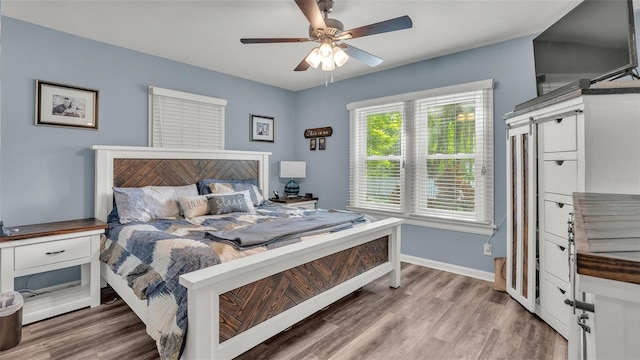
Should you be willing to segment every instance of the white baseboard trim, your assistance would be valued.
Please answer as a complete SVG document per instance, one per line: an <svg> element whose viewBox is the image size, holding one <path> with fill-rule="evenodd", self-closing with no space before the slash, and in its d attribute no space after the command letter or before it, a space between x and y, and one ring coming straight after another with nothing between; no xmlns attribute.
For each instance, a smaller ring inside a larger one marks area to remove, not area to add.
<svg viewBox="0 0 640 360"><path fill-rule="evenodd" d="M403 262L449 272L482 280L492 282L496 281L494 273L479 270L461 266L446 263L413 256L401 254L400 259Z"/></svg>

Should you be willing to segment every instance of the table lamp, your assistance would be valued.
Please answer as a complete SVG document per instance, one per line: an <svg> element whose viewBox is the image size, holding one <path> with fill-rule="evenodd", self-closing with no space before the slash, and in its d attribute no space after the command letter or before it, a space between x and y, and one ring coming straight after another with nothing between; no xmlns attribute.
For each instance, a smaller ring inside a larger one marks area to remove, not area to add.
<svg viewBox="0 0 640 360"><path fill-rule="evenodd" d="M305 178L306 174L306 161L280 161L280 172L279 174L280 178L288 178L290 179L285 186L284 192L287 197L296 197L299 192L299 186L294 180L294 178Z"/></svg>

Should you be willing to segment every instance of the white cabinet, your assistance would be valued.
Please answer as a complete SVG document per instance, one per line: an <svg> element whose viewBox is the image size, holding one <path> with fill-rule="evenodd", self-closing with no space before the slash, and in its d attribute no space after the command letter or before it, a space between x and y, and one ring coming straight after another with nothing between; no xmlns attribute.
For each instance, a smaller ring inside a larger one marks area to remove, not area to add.
<svg viewBox="0 0 640 360"><path fill-rule="evenodd" d="M15 278L74 266L81 266L81 277L79 286L49 289L36 296L26 297L23 312L23 325L84 307L100 305L100 275L98 255L99 255L100 235L105 232L106 224L92 218L52 223L21 226L11 228L12 236L0 237L0 292L13 291Z"/></svg>
<svg viewBox="0 0 640 360"><path fill-rule="evenodd" d="M536 109L507 115L507 213L509 218L507 233L507 289L511 296L540 317L565 337L569 337L570 307L564 304L572 285L569 273L567 229L567 222L573 209L572 193L585 191L607 193L640 193L640 95L635 90L625 89L590 90L578 90L563 101L552 100L550 104L539 104Z"/></svg>

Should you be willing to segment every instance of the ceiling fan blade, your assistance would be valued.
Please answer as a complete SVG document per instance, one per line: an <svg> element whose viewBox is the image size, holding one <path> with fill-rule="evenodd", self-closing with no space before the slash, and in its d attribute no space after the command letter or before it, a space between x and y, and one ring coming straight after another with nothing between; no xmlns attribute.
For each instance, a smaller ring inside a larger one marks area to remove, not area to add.
<svg viewBox="0 0 640 360"><path fill-rule="evenodd" d="M314 51L312 49L303 59L297 66L294 70L295 71L305 71L311 66L306 60L309 55L310 54Z"/></svg>
<svg viewBox="0 0 640 360"><path fill-rule="evenodd" d="M374 67L378 65L383 62L383 59L369 53L358 48L351 46L352 45L341 44L340 46L343 50L348 56L360 61L371 67Z"/></svg>
<svg viewBox="0 0 640 360"><path fill-rule="evenodd" d="M364 26L344 31L335 39L338 40L343 40L378 34L388 32L411 28L412 26L412 19L406 15L400 17Z"/></svg>
<svg viewBox="0 0 640 360"><path fill-rule="evenodd" d="M271 43L297 43L310 41L310 38L241 38L240 41L244 44L250 44Z"/></svg>
<svg viewBox="0 0 640 360"><path fill-rule="evenodd" d="M294 70L295 71L306 71L310 66L307 62L305 57L297 66Z"/></svg>
<svg viewBox="0 0 640 360"><path fill-rule="evenodd" d="M319 28L325 29L326 25L322 14L319 8L316 0L294 0L310 23L313 29L315 30Z"/></svg>

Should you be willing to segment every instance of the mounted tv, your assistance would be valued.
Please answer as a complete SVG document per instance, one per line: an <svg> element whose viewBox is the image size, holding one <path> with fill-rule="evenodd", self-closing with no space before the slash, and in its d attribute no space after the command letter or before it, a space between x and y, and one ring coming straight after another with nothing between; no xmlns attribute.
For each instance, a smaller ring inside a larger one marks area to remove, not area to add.
<svg viewBox="0 0 640 360"><path fill-rule="evenodd" d="M585 0L533 40L535 69L538 97L556 90L562 93L562 88L571 87L584 87L599 81L632 74L631 71L638 66L633 7L632 0Z"/></svg>

